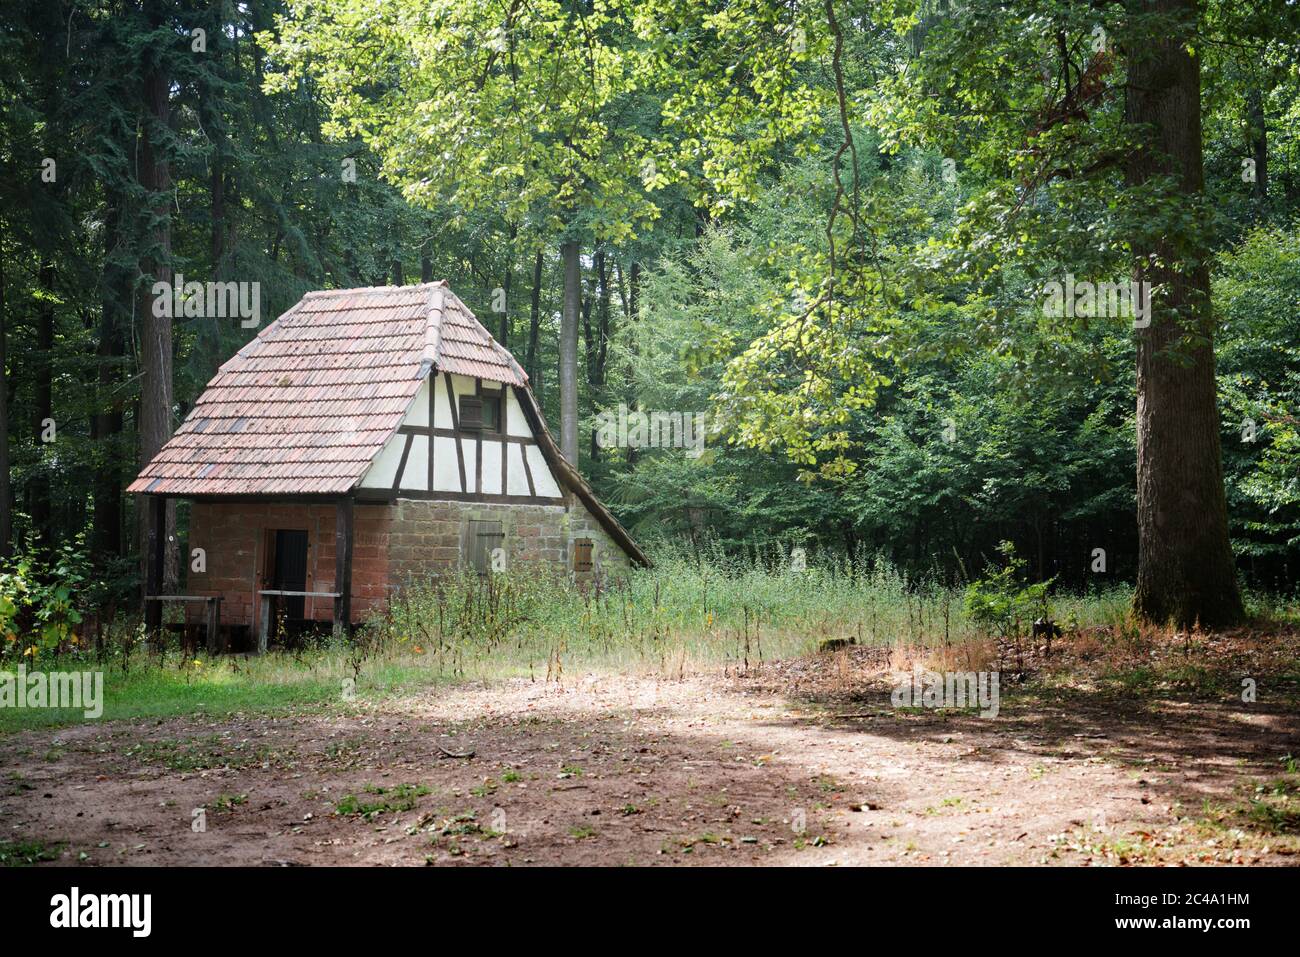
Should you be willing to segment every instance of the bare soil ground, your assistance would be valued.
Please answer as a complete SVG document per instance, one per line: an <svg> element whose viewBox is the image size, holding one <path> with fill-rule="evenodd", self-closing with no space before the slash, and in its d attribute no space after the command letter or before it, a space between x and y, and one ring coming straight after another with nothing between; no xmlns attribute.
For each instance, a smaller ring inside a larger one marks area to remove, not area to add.
<svg viewBox="0 0 1300 957"><path fill-rule="evenodd" d="M591 674L557 685L522 681L434 690L401 699L279 717L243 716L97 724L21 733L0 741L0 840L56 864L435 865L626 864L790 865L929 864L1299 863L1288 819L1251 814L1262 788L1294 786L1300 722L1293 706L1163 694L1116 696L1069 688L1003 689L1001 715L992 721L967 711L900 711L890 706L886 655L851 647L838 653L767 665L743 675L719 671L675 679Z"/></svg>

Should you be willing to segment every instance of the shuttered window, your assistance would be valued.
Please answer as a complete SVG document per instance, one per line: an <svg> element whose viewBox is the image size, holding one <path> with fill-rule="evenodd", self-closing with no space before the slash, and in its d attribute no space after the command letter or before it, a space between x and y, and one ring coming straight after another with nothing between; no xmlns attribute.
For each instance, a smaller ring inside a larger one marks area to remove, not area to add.
<svg viewBox="0 0 1300 957"><path fill-rule="evenodd" d="M502 402L500 393L493 393L485 392L479 397L482 404L482 430L496 432L501 431L501 414Z"/></svg>
<svg viewBox="0 0 1300 957"><path fill-rule="evenodd" d="M493 570L493 551L504 546L504 534L501 521L488 521L472 520L468 522L467 545L469 564L482 575Z"/></svg>
<svg viewBox="0 0 1300 957"><path fill-rule="evenodd" d="M589 539L576 539L574 543L574 557L573 566L575 572L584 572L591 571L593 567L593 542Z"/></svg>
<svg viewBox="0 0 1300 957"><path fill-rule="evenodd" d="M463 395L458 398L459 414L459 425L462 430L500 432L501 408L501 394L485 393L477 396Z"/></svg>
<svg viewBox="0 0 1300 957"><path fill-rule="evenodd" d="M478 430L482 428L483 416L483 404L477 396L459 396L459 423L461 428L465 430Z"/></svg>

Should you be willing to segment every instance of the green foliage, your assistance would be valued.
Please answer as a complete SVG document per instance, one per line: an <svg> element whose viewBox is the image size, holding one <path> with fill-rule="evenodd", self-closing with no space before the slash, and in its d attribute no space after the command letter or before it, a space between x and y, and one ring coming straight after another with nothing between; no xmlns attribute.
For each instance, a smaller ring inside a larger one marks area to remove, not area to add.
<svg viewBox="0 0 1300 957"><path fill-rule="evenodd" d="M1273 584L1280 581L1283 563L1300 545L1300 326L1295 317L1300 304L1300 228L1260 227L1247 233L1239 244L1222 256L1214 290L1225 328L1217 367L1224 410L1223 435L1224 458L1236 549L1252 558L1261 577Z"/></svg>
<svg viewBox="0 0 1300 957"><path fill-rule="evenodd" d="M358 136L381 159L383 176L402 187L407 199L431 209L445 204L456 212L493 208L511 223L533 222L552 234L573 226L579 218L593 236L618 242L633 238L636 224L651 221L658 212L646 194L672 174L649 165L657 150L635 123L614 122L637 108L636 55L624 42L630 35L626 12L619 3L598 2L589 7L550 2L512 8L504 19L492 5L480 2L431 4L410 0L329 0L322 2L290 2L269 52L284 70L267 78L268 91L285 92L304 76L315 84L331 110L322 132L342 141Z"/></svg>
<svg viewBox="0 0 1300 957"><path fill-rule="evenodd" d="M174 771L190 772L224 768L242 769L279 761L281 755L263 743L230 740L219 735L208 735L181 740L167 739L144 740L128 746L122 753L144 765L158 765Z"/></svg>
<svg viewBox="0 0 1300 957"><path fill-rule="evenodd" d="M788 442L758 449L744 434L757 427L750 392L738 399L737 370L749 362L743 355L771 322L771 303L783 296L786 243L817 234L825 181L818 165L810 161L788 171L751 209L744 224L707 230L697 239L670 249L645 280L643 318L617 341L615 355L643 409L708 410L721 429L697 459L668 448L609 458L605 486L638 535L712 533L730 550L803 542L848 552L864 545L915 577L941 570L950 580L982 563L1001 538L1013 537L1023 554L1034 556L1034 573L1082 585L1096 529L1102 529L1116 568L1126 571L1137 557L1131 525L1133 452L1131 341L1100 326L1079 337L1087 352L1116 371L1105 378L1068 372L1054 362L1026 370L1014 356L984 353L975 334L963 336L923 313L898 313L918 347L912 359L873 358L883 380L871 404L828 424L819 418L818 406L806 403L798 428L808 443L836 442L846 463L837 476L801 467L788 456ZM941 214L919 155L897 163L886 178L898 205Z"/></svg>
<svg viewBox="0 0 1300 957"><path fill-rule="evenodd" d="M966 588L963 603L967 616L974 625L989 629L1002 638L1010 640L1020 637L1024 625L1038 616L1051 618L1047 595L1052 583L1048 581L1028 584L1024 582L1026 562L1016 556L1014 546L1009 542L1003 542L998 549L1003 559L1001 566L990 563L983 578L970 583Z"/></svg>
<svg viewBox="0 0 1300 957"><path fill-rule="evenodd" d="M85 590L90 578L90 563L85 553L83 542L79 539L62 545L48 565L38 561L30 544L23 554L19 555L6 572L0 569L0 660L23 658L33 662L74 641L74 629L83 619L77 603L85 600Z"/></svg>

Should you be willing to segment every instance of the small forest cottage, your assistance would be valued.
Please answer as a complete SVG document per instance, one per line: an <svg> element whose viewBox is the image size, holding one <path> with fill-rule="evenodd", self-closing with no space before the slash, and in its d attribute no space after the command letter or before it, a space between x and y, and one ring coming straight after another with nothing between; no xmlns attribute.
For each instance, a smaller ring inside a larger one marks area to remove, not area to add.
<svg viewBox="0 0 1300 957"><path fill-rule="evenodd" d="M222 365L175 434L128 488L146 497L158 530L168 496L191 500L188 548L203 550L203 571L189 571L189 600L208 606L209 649L217 649L216 618L240 634L259 634L265 648L267 623L279 619L351 624L383 608L392 589L461 566L485 572L533 564L557 568L581 581L606 571L649 561L556 445L520 366L443 282L412 286L311 292ZM148 543L145 611L153 628L161 619L161 592L164 546L159 533Z"/></svg>

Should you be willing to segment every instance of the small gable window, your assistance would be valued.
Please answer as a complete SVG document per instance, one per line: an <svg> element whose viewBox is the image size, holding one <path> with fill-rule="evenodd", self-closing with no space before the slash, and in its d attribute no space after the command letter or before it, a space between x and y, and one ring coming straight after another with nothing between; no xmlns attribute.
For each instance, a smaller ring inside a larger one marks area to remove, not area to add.
<svg viewBox="0 0 1300 957"><path fill-rule="evenodd" d="M458 399L459 425L462 430L496 432L500 432L501 408L501 393L484 393L479 395L461 395Z"/></svg>

